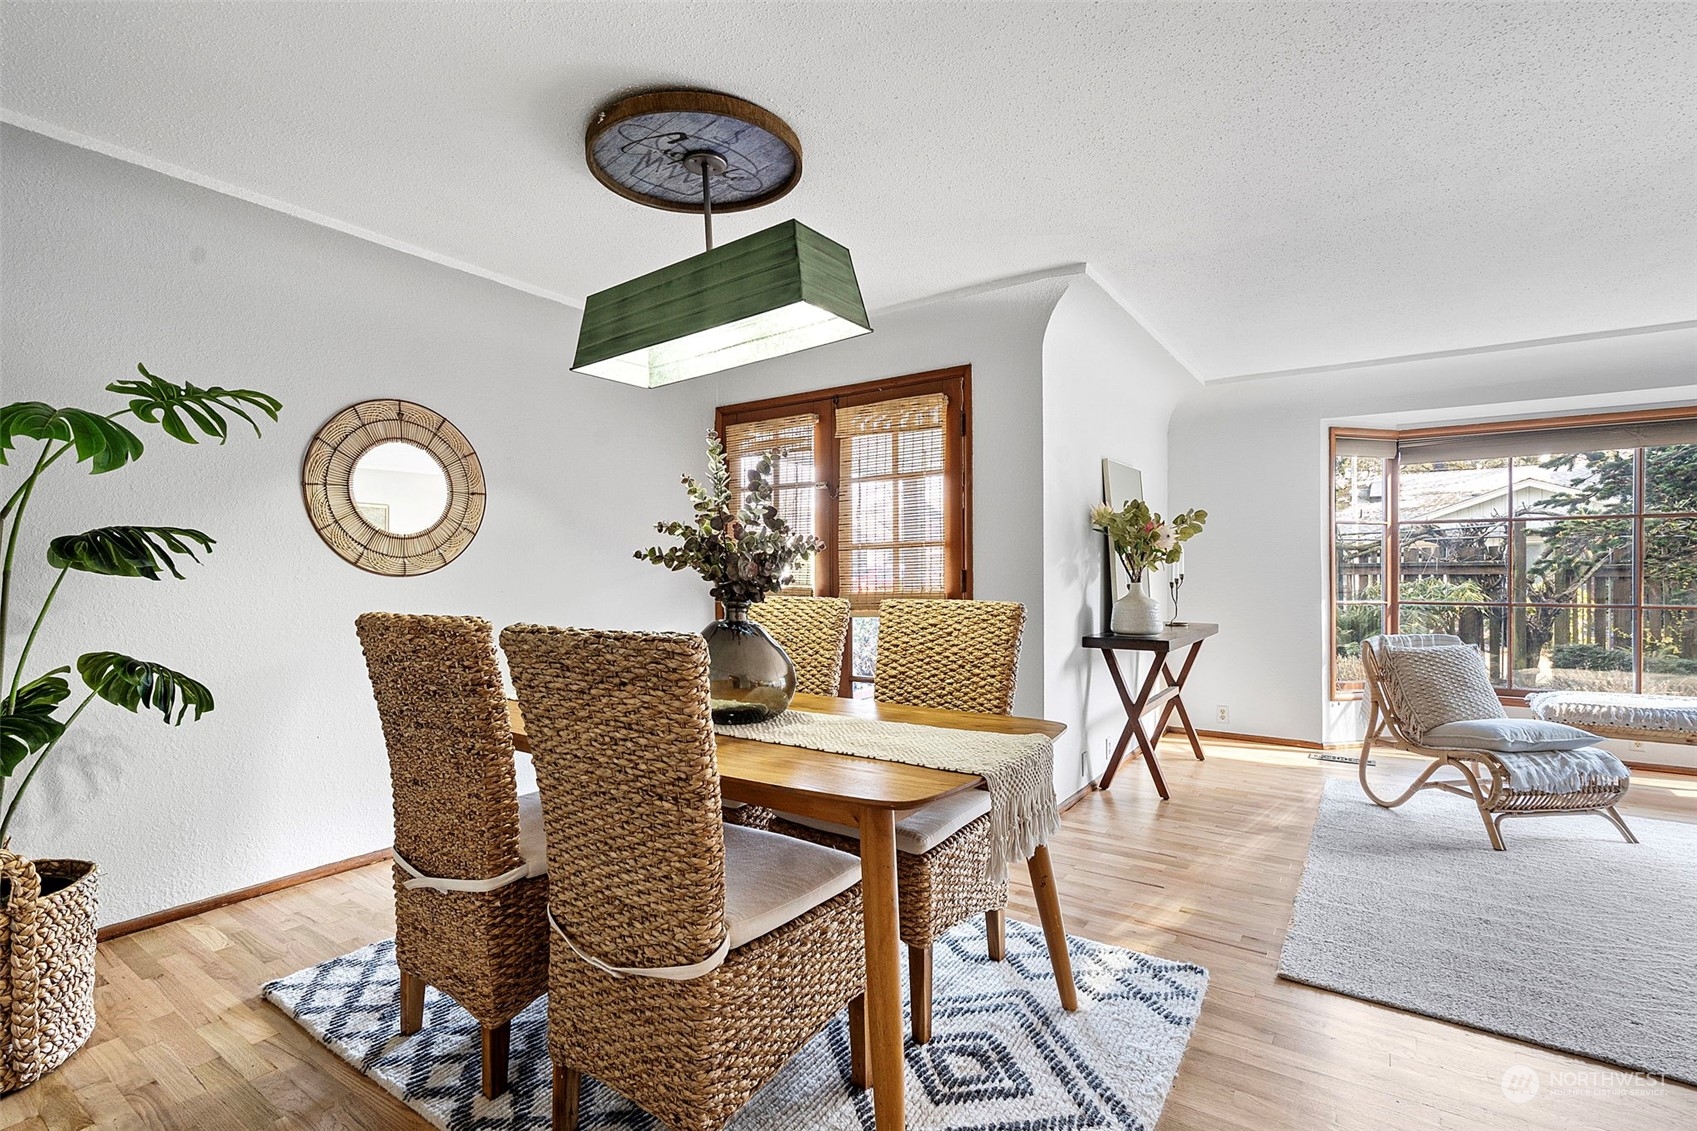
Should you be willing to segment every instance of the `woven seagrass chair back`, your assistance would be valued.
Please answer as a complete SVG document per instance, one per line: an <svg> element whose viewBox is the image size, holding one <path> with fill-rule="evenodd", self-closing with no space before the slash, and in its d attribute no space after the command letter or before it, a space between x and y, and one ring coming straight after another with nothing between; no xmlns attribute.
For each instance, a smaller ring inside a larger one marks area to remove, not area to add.
<svg viewBox="0 0 1697 1131"><path fill-rule="evenodd" d="M790 657L796 668L798 693L833 696L840 694L846 639L850 623L850 604L846 599L773 595L751 606L748 615L769 632Z"/></svg>
<svg viewBox="0 0 1697 1131"><path fill-rule="evenodd" d="M724 852L720 786L708 696L708 658L705 641L696 634L623 632L517 625L502 630L501 641L524 713L541 795L550 875L549 907L561 929L582 951L612 966L649 968L695 964L710 956L725 938Z"/></svg>
<svg viewBox="0 0 1697 1131"><path fill-rule="evenodd" d="M876 701L912 706L1006 715L1012 712L1025 610L1020 603L959 600L889 599L880 604L874 690Z"/></svg>
<svg viewBox="0 0 1697 1131"><path fill-rule="evenodd" d="M1402 649L1459 645L1464 643L1460 637L1452 634L1382 634L1365 639L1360 647L1367 693L1372 703L1376 704L1394 741L1411 746L1419 745L1407 723L1400 715L1395 705L1396 698L1388 685L1388 673L1385 662L1385 652L1391 649Z"/></svg>
<svg viewBox="0 0 1697 1131"><path fill-rule="evenodd" d="M483 879L501 875L520 864L513 741L490 623L479 618L370 612L355 620L388 749L393 800L396 851L423 874L444 878Z"/></svg>

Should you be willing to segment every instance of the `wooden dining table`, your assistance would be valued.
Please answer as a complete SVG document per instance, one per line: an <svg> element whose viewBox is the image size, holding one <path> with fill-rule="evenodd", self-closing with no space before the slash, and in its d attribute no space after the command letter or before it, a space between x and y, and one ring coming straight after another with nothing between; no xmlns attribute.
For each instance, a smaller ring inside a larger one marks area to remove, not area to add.
<svg viewBox="0 0 1697 1131"><path fill-rule="evenodd" d="M856 1082L872 1087L876 1126L891 1131L905 1127L904 1037L895 836L896 817L955 793L983 785L980 776L720 735L716 747L723 798L856 827L860 830L867 981L865 1008L869 1065L854 1065ZM1034 718L937 710L826 696L796 695L792 710L842 715L979 733L1044 735L1052 739L1064 733L1065 725ZM1047 847L1039 846L1027 863L1061 1003L1070 1012L1078 1008L1055 879ZM530 749L519 703L508 702L516 748Z"/></svg>

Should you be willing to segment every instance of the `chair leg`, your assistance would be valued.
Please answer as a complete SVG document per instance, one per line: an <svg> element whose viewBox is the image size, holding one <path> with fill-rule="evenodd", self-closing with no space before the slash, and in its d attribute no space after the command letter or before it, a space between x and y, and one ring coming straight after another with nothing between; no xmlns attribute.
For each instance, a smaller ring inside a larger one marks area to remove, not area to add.
<svg viewBox="0 0 1697 1131"><path fill-rule="evenodd" d="M482 1025L482 1089L486 1098L493 1099L505 1091L508 1085L508 1064L510 1045L510 1022L503 1022L497 1025Z"/></svg>
<svg viewBox="0 0 1697 1131"><path fill-rule="evenodd" d="M579 1114L581 1079L578 1069L562 1067L556 1060L553 1065L552 1100L552 1131L576 1131Z"/></svg>
<svg viewBox="0 0 1697 1131"><path fill-rule="evenodd" d="M848 1007L848 1018L851 1070L851 1080L855 1087L864 1089L870 1086L871 1079L869 1061L867 1054L867 1034L865 1004L865 997L863 993L850 1000Z"/></svg>
<svg viewBox="0 0 1697 1131"><path fill-rule="evenodd" d="M422 1028L426 983L421 977L402 970L400 977L400 1031L402 1035L409 1035L417 1032Z"/></svg>
<svg viewBox="0 0 1697 1131"><path fill-rule="evenodd" d="M987 954L992 961L1003 961L1005 957L1006 927L1006 908L1001 908L986 911Z"/></svg>
<svg viewBox="0 0 1697 1131"><path fill-rule="evenodd" d="M1485 794L1475 772L1463 762L1457 761L1456 768L1466 781L1473 799L1484 824L1493 849L1497 851L1506 851L1506 847L1501 835L1498 821L1487 807ZM1444 763L1436 762L1428 770Z"/></svg>
<svg viewBox="0 0 1697 1131"><path fill-rule="evenodd" d="M926 1044L931 1039L932 1021L933 967L931 946L919 947L909 945L908 949L910 981L910 1004L912 1019L912 1035L915 1044Z"/></svg>
<svg viewBox="0 0 1697 1131"><path fill-rule="evenodd" d="M1603 810L1603 814L1614 824L1624 837L1627 843L1634 844L1640 843L1613 805Z"/></svg>

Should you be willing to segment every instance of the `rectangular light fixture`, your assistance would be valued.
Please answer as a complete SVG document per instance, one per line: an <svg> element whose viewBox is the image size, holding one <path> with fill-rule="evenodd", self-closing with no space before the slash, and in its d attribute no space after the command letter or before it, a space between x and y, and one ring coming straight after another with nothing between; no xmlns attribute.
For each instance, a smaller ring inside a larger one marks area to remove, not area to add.
<svg viewBox="0 0 1697 1131"><path fill-rule="evenodd" d="M657 387L867 333L871 331L848 249L793 220L723 245L588 297L572 369L590 375L644 387Z"/></svg>

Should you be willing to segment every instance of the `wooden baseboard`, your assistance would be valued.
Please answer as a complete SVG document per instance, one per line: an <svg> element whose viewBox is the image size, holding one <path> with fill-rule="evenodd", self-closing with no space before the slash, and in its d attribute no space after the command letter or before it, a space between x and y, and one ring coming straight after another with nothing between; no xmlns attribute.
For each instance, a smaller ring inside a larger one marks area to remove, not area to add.
<svg viewBox="0 0 1697 1131"><path fill-rule="evenodd" d="M1697 777L1697 767L1680 766L1629 761L1623 760L1625 765L1631 770L1649 773Z"/></svg>
<svg viewBox="0 0 1697 1131"><path fill-rule="evenodd" d="M1088 783L1061 802L1058 807L1058 812L1063 813L1081 801L1085 797L1095 790L1094 782Z"/></svg>
<svg viewBox="0 0 1697 1131"><path fill-rule="evenodd" d="M102 942L170 923L259 896L268 894L311 881L362 867L388 859L392 856L392 849L386 847L354 857L320 866L225 893L106 926L99 930L98 939Z"/></svg>
<svg viewBox="0 0 1697 1131"><path fill-rule="evenodd" d="M1197 735L1204 739L1254 745L1266 745L1299 749L1328 751L1343 750L1359 750L1360 743L1323 743L1272 736L1198 729ZM1184 736L1182 728L1169 726L1163 737Z"/></svg>

